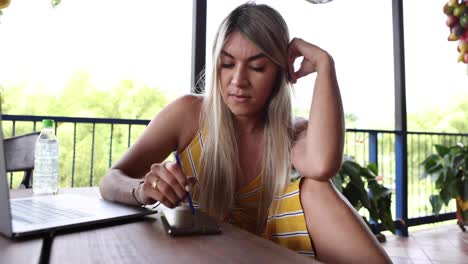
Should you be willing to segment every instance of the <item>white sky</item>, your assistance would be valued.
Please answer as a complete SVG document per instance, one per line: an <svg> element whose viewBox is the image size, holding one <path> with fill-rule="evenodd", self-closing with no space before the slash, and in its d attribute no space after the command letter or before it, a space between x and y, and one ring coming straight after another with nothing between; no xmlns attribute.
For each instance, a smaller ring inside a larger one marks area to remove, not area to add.
<svg viewBox="0 0 468 264"><path fill-rule="evenodd" d="M64 0L55 9L50 6L50 0L13 0L10 6L3 10L0 27L0 48L4 51L0 63L0 82L15 83L19 81L30 80L32 86L55 91L61 89L72 73L83 68L92 75L95 83L99 88L109 89L122 79L129 78L166 90L177 91L178 95L182 90L189 91L189 82L191 51L191 1L133 1L130 5L128 1L104 0Z"/></svg>
<svg viewBox="0 0 468 264"><path fill-rule="evenodd" d="M31 90L60 90L73 73L82 68L90 73L96 86L103 89L109 89L122 79L132 79L140 83L159 88L174 96L188 92L190 88L192 11L192 0L165 1L149 0L124 1L120 0L64 0L54 9L50 7L50 0L13 0L9 8L3 10L0 27L0 85L28 83ZM386 0L336 1L322 5L313 5L304 0L272 0L264 1L280 11L289 25L291 37L297 36L316 44L330 52L336 60L337 72L346 112L356 114L359 118L358 128L381 128L393 124L394 103L392 22L391 17L391 1ZM404 2L405 24L406 65L408 112L412 113L431 107L446 109L452 98L468 97L468 69L466 65L457 62L456 42L447 42L448 30L442 10L445 0L430 1L414 0ZM239 0L222 1L208 0L208 55L214 33L222 18L237 5L244 2ZM309 107L314 75L299 81L296 87L296 106Z"/></svg>

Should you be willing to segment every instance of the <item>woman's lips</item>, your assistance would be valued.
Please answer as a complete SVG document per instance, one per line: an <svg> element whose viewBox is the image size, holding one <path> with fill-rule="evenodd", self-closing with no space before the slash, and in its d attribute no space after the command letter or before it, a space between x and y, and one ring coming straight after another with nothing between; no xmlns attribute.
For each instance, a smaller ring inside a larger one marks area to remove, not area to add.
<svg viewBox="0 0 468 264"><path fill-rule="evenodd" d="M241 103L247 102L250 98L250 96L240 95L230 94L229 97L233 99L232 100L236 102Z"/></svg>

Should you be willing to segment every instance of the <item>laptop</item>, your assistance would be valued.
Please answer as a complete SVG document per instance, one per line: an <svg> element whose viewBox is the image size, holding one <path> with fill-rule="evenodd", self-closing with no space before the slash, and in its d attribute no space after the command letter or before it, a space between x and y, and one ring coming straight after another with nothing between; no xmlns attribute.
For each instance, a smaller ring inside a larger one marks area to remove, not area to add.
<svg viewBox="0 0 468 264"><path fill-rule="evenodd" d="M105 224L117 224L125 221L137 219L147 215L156 213L157 211L146 208L139 207L110 202L97 197L91 197L79 195L65 194L34 196L23 198L9 199L9 188L7 182L5 162L5 153L3 143L3 134L1 116L0 114L0 233L8 237L13 238L36 235L53 231L72 230L76 230L82 227L88 227L99 226Z"/></svg>

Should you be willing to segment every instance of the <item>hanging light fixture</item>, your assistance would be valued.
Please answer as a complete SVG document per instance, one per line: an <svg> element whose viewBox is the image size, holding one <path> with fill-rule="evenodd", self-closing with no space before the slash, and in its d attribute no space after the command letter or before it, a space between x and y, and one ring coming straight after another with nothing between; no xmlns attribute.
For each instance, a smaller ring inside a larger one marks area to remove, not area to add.
<svg viewBox="0 0 468 264"><path fill-rule="evenodd" d="M314 4L322 4L327 3L333 1L331 0L305 0L307 1Z"/></svg>

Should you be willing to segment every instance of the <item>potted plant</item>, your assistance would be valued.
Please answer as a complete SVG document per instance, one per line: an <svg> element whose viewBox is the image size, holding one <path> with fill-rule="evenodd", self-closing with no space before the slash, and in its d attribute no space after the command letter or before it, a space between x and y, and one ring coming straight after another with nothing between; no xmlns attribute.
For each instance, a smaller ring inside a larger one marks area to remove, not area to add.
<svg viewBox="0 0 468 264"><path fill-rule="evenodd" d="M368 210L372 225L364 216L363 218L377 237L382 243L386 238L380 235L380 231L376 224L379 220L385 228L395 234L395 227L391 213L391 190L377 182L377 168L376 164L372 163L364 167L359 164L351 157L345 156L340 170L336 176L332 178L332 180L335 186L348 200L354 207L357 211L363 207Z"/></svg>
<svg viewBox="0 0 468 264"><path fill-rule="evenodd" d="M423 161L422 163L424 170L422 177L431 177L431 181L435 183L435 187L440 194L430 195L429 199L432 207L433 213L437 215L440 211L443 205L448 205L449 201L453 199L456 199L457 212L456 212L458 224L463 231L465 231L465 225L468 225L468 146L458 143L452 146L436 145L435 144L436 154L432 154Z"/></svg>

